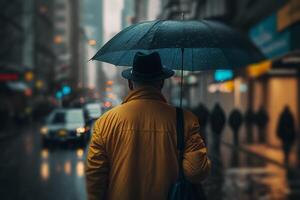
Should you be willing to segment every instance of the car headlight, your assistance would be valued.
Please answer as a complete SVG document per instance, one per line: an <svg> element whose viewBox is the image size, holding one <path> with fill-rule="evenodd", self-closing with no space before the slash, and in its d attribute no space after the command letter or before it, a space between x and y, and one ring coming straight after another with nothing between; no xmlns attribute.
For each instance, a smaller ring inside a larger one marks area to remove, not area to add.
<svg viewBox="0 0 300 200"><path fill-rule="evenodd" d="M85 128L84 127L80 127L76 129L77 134L84 133L85 132Z"/></svg>
<svg viewBox="0 0 300 200"><path fill-rule="evenodd" d="M48 134L48 128L45 126L41 128L40 131L41 134L44 135Z"/></svg>

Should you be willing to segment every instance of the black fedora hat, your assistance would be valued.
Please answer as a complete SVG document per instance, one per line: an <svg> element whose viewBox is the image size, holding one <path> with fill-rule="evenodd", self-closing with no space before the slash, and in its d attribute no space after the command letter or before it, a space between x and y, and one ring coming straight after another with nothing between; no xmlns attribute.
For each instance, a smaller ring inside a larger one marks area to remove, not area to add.
<svg viewBox="0 0 300 200"><path fill-rule="evenodd" d="M122 76L126 79L129 79L135 81L149 81L166 79L174 75L174 71L170 69L165 68L162 66L160 57L158 53L154 52L150 54L145 54L141 52L137 52L134 57L133 64L132 68L127 69L122 72Z"/></svg>

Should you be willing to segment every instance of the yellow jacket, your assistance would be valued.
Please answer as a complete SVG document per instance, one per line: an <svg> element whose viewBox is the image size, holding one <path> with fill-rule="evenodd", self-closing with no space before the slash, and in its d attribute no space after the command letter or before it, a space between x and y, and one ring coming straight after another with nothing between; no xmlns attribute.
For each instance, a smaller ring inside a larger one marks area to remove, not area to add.
<svg viewBox="0 0 300 200"><path fill-rule="evenodd" d="M176 140L176 109L167 103L165 99L159 91L150 87L145 87L131 92L125 99L123 104L107 112L95 122L92 139L90 144L87 158L86 173L86 179L88 195L88 200L100 200L104 199L113 200L165 200L171 184L175 182L178 174ZM199 132L199 124L197 118L190 112L184 110L185 126L185 140L184 171L185 175L191 182L198 183L208 174L210 167L210 162L207 157L207 151Z"/></svg>

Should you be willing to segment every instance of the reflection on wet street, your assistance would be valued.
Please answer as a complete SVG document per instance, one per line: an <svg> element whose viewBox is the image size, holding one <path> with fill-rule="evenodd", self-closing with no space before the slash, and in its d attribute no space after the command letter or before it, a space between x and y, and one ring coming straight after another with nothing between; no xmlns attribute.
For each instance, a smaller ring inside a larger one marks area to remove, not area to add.
<svg viewBox="0 0 300 200"><path fill-rule="evenodd" d="M208 192L208 198L211 199L238 200L277 200L300 199L300 187L299 174L292 174L296 172L289 172L283 167L268 162L254 155L243 152L223 145L221 153L210 152L213 165L212 172L209 178L204 182L204 186Z"/></svg>
<svg viewBox="0 0 300 200"><path fill-rule="evenodd" d="M30 128L25 130L22 134L18 133L8 141L2 141L1 144L1 199L13 199L35 200L48 199L79 200L86 199L84 175L84 169L85 149L77 146L71 143L50 145L46 148L42 147L40 137L37 128Z"/></svg>
<svg viewBox="0 0 300 200"><path fill-rule="evenodd" d="M57 144L47 146L47 148L43 148L37 127L30 128L22 128L21 134L16 132L15 136L7 140L2 140L0 149L1 151L1 185L0 190L1 196L1 200L45 200L49 199L66 200L86 200L84 172L84 166L86 149L71 143ZM300 189L299 191L300 182L297 173L293 172L286 173L285 168L267 162L253 155L238 150L225 145L223 145L220 152L216 154L209 144L209 153L213 164L210 177L204 181L203 186L208 196L208 200L218 200L222 199L227 200L278 200L299 199Z"/></svg>

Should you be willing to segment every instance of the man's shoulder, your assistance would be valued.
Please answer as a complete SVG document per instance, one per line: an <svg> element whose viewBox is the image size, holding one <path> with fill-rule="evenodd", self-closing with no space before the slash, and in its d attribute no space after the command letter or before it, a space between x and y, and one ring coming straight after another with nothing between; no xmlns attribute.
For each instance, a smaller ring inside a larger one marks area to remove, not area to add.
<svg viewBox="0 0 300 200"><path fill-rule="evenodd" d="M107 111L98 118L95 123L97 124L102 123L105 121L109 120L113 118L118 114L118 110L119 110L121 105L119 105Z"/></svg>

